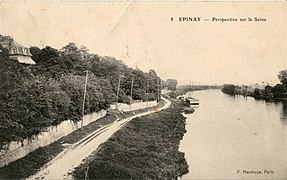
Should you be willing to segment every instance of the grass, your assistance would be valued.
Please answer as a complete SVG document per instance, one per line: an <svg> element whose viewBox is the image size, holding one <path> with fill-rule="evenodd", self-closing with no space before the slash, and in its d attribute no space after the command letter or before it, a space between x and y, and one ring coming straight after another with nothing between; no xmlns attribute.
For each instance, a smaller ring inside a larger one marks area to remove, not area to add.
<svg viewBox="0 0 287 180"><path fill-rule="evenodd" d="M184 174L188 173L188 166L183 153L178 151L180 142L185 132L185 117L181 114L183 106L180 102L173 102L170 108L161 111L156 113L133 119L113 135L109 140L102 144L100 148L87 158L84 163L77 167L73 173L73 177L76 179L85 179L85 173L88 179L175 179Z"/></svg>

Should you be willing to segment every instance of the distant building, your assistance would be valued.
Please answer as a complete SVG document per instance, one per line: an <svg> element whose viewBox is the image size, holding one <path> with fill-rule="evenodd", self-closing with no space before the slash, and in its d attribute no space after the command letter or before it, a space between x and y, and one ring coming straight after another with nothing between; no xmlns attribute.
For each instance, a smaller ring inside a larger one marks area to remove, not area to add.
<svg viewBox="0 0 287 180"><path fill-rule="evenodd" d="M30 52L29 48L25 47L24 46L19 44L16 41L15 42L11 36L6 36L0 35L0 45L4 48L6 48L9 52L9 57L13 59L18 60L18 62L28 64L37 64L31 59L32 55Z"/></svg>
<svg viewBox="0 0 287 180"><path fill-rule="evenodd" d="M266 86L271 84L267 82L263 82L259 83L251 84L252 88L255 89L256 89L256 88L261 90L265 89Z"/></svg>
<svg viewBox="0 0 287 180"><path fill-rule="evenodd" d="M161 94L168 94L166 93L170 92L166 86L165 89L164 87L161 91Z"/></svg>

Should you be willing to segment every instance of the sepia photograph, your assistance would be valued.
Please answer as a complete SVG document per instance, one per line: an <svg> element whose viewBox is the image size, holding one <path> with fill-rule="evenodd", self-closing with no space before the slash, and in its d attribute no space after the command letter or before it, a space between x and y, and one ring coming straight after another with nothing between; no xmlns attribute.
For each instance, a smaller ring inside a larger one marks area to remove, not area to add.
<svg viewBox="0 0 287 180"><path fill-rule="evenodd" d="M255 180L270 179L287 180L287 0L226 0L212 0L208 1L190 0L45 0L0 0L0 179L45 179L49 180L70 179L173 179L180 180L217 179L224 180L251 179Z"/></svg>

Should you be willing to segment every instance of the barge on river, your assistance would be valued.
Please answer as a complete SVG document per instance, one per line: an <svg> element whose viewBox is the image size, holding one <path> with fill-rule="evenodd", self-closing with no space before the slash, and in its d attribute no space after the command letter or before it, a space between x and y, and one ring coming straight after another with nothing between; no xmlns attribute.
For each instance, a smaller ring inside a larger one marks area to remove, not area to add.
<svg viewBox="0 0 287 180"><path fill-rule="evenodd" d="M192 97L182 97L182 96L178 98L186 102L187 102L191 105L199 105L199 99L196 99Z"/></svg>

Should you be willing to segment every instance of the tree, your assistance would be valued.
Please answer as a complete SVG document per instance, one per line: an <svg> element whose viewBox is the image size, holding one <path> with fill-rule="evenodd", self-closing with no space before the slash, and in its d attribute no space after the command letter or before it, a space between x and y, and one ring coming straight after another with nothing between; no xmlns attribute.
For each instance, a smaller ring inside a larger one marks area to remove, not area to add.
<svg viewBox="0 0 287 180"><path fill-rule="evenodd" d="M79 53L79 50L75 43L70 42L69 44L61 48L63 49L61 49L64 53L69 54L75 54Z"/></svg>
<svg viewBox="0 0 287 180"><path fill-rule="evenodd" d="M223 92L227 94L235 95L236 93L236 86L232 84L224 84L222 89L222 93Z"/></svg>
<svg viewBox="0 0 287 180"><path fill-rule="evenodd" d="M255 87L253 95L255 99L260 99L261 97L261 93L260 89L256 88Z"/></svg>
<svg viewBox="0 0 287 180"><path fill-rule="evenodd" d="M84 58L89 55L89 52L88 54L89 50L88 48L84 46L80 46L79 51L80 53L82 58Z"/></svg>
<svg viewBox="0 0 287 180"><path fill-rule="evenodd" d="M70 43L62 48L61 51L72 59L75 60L84 60L86 56L88 56L89 49L87 47L83 46L81 46L78 48L76 44L71 42Z"/></svg>
<svg viewBox="0 0 287 180"><path fill-rule="evenodd" d="M30 51L32 55L32 58L37 64L39 60L38 57L39 52L40 54L41 49L35 46L32 46L30 49Z"/></svg>
<svg viewBox="0 0 287 180"><path fill-rule="evenodd" d="M267 95L273 93L273 87L269 85L267 85L266 87L265 85L264 94Z"/></svg>
<svg viewBox="0 0 287 180"><path fill-rule="evenodd" d="M44 48L39 52L37 52L38 57L37 55L37 57L38 61L36 62L44 62L50 59L51 58L58 58L60 53L58 50L49 46L47 46ZM32 54L33 56L36 54Z"/></svg>
<svg viewBox="0 0 287 180"><path fill-rule="evenodd" d="M167 78L166 83L168 90L175 91L176 89L177 84L177 80L175 79L168 79Z"/></svg>
<svg viewBox="0 0 287 180"><path fill-rule="evenodd" d="M275 98L282 98L284 93L285 91L286 93L286 87L285 89L284 85L280 84L276 84L273 88L273 93Z"/></svg>
<svg viewBox="0 0 287 180"><path fill-rule="evenodd" d="M278 77L278 78L280 81L285 87L286 89L287 87L287 70L283 70L279 72Z"/></svg>
<svg viewBox="0 0 287 180"><path fill-rule="evenodd" d="M79 120L82 115L82 107L85 79L85 70L89 70L89 74L85 104L85 114L108 108L110 104L116 101L117 90L119 83L119 76L122 75L119 94L117 102L130 103L131 87L133 87L132 95L134 100L151 100L155 100L158 96L158 86L163 86L164 81L160 80L155 71L151 70L147 73L140 70L130 68L121 61L113 57L101 56L94 54L89 54L88 49L82 45L79 49L75 43L70 43L60 50L47 46L42 49L35 47L29 48L36 65L31 66L19 63L17 60L10 59L8 50L0 45L0 132L0 145L5 141L17 140L28 137L41 131L42 127L58 124L64 120ZM169 80L169 88L175 89L177 82L176 80Z"/></svg>
<svg viewBox="0 0 287 180"><path fill-rule="evenodd" d="M69 73L73 73L71 72L78 73L72 70L76 69L75 68L75 62L70 59L59 51L58 50L48 46L47 46L41 50L37 53L37 63L36 65L32 67L32 69L35 75L44 75L47 77L55 78L59 78L64 74Z"/></svg>

